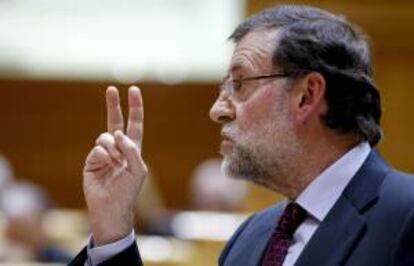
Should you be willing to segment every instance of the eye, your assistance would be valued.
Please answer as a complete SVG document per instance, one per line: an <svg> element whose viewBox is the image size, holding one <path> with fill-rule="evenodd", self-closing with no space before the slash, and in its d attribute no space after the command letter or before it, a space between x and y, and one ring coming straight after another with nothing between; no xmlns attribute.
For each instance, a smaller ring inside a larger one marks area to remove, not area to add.
<svg viewBox="0 0 414 266"><path fill-rule="evenodd" d="M242 85L243 85L241 80L232 80L232 85L234 92L236 92L240 91L241 87L242 89Z"/></svg>

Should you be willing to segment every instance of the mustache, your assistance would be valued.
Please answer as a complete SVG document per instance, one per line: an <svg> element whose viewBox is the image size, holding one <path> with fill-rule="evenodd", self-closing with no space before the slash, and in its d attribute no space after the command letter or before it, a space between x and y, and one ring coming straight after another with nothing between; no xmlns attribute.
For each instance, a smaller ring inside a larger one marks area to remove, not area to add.
<svg viewBox="0 0 414 266"><path fill-rule="evenodd" d="M236 126L229 124L225 124L227 125L223 125L221 131L221 136L228 139L232 140L236 138L238 134L238 130Z"/></svg>

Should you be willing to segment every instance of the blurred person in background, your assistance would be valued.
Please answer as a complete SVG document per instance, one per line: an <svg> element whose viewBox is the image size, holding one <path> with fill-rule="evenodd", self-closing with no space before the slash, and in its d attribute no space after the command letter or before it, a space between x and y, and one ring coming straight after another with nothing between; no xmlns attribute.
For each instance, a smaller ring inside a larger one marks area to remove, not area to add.
<svg viewBox="0 0 414 266"><path fill-rule="evenodd" d="M230 266L277 265L324 266L347 265L357 266L414 265L414 176L394 170L379 154L375 148L382 136L380 125L381 112L380 95L372 80L371 52L365 35L345 18L313 7L289 5L263 11L241 23L230 37L236 45L224 83L210 112L211 119L222 125L222 138L221 152L224 157L223 166L227 173L234 177L248 180L285 195L288 200L253 215L242 224L227 244L219 259L219 265ZM125 131L117 88L109 87L107 93L108 129L97 140L86 160L84 171L84 189L93 235L87 246L69 265L142 265L133 230L133 204L149 171L141 155L143 129L143 109L140 89L131 86L129 93L129 117Z"/></svg>
<svg viewBox="0 0 414 266"><path fill-rule="evenodd" d="M190 181L190 202L192 202L192 206L195 210L208 211L233 212L238 212L243 211L243 202L248 193L247 184L243 181L236 180L228 178L221 169L221 160L217 159L210 159L202 162L196 167Z"/></svg>
<svg viewBox="0 0 414 266"><path fill-rule="evenodd" d="M50 206L50 201L45 192L35 185L25 182L15 182L3 190L0 196L0 202L1 210L5 217L5 235L7 242L7 246L3 248L1 258L6 261L25 261L48 262L57 262L66 263L70 261L72 257L68 254L60 249L54 246L47 237L43 225L44 218Z"/></svg>

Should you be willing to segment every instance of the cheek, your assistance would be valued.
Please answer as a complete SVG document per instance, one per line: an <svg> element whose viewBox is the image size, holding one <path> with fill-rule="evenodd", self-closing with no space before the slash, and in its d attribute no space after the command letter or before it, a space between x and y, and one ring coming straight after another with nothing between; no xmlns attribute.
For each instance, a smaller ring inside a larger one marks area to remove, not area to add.
<svg viewBox="0 0 414 266"><path fill-rule="evenodd" d="M244 132L252 130L258 127L263 127L263 124L269 123L268 119L272 114L275 110L275 106L277 97L272 93L262 93L260 94L253 95L254 97L250 98L249 101L240 106L239 107L236 115L236 119L238 122L239 129Z"/></svg>

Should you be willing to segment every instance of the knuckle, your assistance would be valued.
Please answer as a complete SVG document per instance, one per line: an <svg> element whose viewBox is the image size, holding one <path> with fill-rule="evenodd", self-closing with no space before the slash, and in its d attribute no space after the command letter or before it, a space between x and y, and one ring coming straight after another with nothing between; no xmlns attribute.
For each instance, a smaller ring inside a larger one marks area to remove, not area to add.
<svg viewBox="0 0 414 266"><path fill-rule="evenodd" d="M111 142L113 138L113 137L110 133L106 132L105 133L101 133L96 140L96 144L98 145L100 144L104 144L111 143Z"/></svg>
<svg viewBox="0 0 414 266"><path fill-rule="evenodd" d="M97 144L101 143L104 138L104 134L106 133L101 133L96 139L95 143Z"/></svg>

